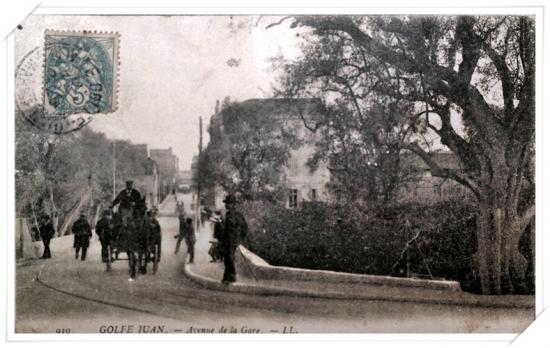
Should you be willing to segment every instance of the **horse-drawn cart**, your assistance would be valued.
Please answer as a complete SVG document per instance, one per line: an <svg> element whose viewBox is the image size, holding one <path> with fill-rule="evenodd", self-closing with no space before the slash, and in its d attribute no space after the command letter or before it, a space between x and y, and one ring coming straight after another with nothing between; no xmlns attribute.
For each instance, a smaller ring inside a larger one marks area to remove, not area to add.
<svg viewBox="0 0 550 348"><path fill-rule="evenodd" d="M107 271L111 270L111 261L120 260L120 253L126 253L129 267L130 280L136 279L137 271L142 274L147 273L147 263L153 263L153 274L157 273L161 252L161 242L160 227L153 215L155 213L146 210L145 202L128 210L122 210L114 214L113 219L114 226L107 264Z"/></svg>

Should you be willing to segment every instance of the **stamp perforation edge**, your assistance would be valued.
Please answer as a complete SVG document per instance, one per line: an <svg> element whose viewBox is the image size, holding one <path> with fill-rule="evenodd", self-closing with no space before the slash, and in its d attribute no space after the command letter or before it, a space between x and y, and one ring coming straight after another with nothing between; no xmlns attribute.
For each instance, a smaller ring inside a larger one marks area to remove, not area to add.
<svg viewBox="0 0 550 348"><path fill-rule="evenodd" d="M120 74L120 37L120 33L115 31L89 30L68 30L46 29L44 33L43 61L42 62L43 80L41 84L41 94L43 97L44 107L45 109L45 100L46 96L44 88L46 69L46 61L47 59L46 54L47 50L46 45L46 39L47 35L85 36L96 37L114 37L113 56L113 64L116 65L113 69L114 73L113 80L113 93L112 106L110 111L101 114L111 114L118 110L119 98ZM90 115L95 116L96 114Z"/></svg>

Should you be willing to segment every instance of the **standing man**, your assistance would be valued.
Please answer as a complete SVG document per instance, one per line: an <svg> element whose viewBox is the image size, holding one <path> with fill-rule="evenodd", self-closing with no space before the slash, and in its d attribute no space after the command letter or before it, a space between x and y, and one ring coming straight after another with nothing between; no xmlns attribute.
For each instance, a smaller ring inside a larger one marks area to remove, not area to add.
<svg viewBox="0 0 550 348"><path fill-rule="evenodd" d="M42 259L46 259L51 258L50 241L53 237L55 233L55 231L51 222L49 215L44 215L42 223L39 229L39 233L42 240L44 246L44 250L43 254Z"/></svg>
<svg viewBox="0 0 550 348"><path fill-rule="evenodd" d="M213 237L216 241L209 241L212 245L209 249L208 253L211 257L210 262L215 262L223 260L223 253L221 249L220 243L223 233L223 228L224 220L223 222L221 211L216 210L210 220L213 224Z"/></svg>
<svg viewBox="0 0 550 348"><path fill-rule="evenodd" d="M236 248L239 246L246 237L248 231L248 227L244 216L236 210L236 205L237 201L235 196L230 194L224 200L225 205L227 212L225 218L225 223L221 239L223 254L225 268L222 283L227 284L232 283L236 281L236 273L234 261Z"/></svg>
<svg viewBox="0 0 550 348"><path fill-rule="evenodd" d="M191 218L187 218L186 221L187 225L185 237L187 247L187 251L189 255L189 263L194 263L194 248L196 240L195 233L193 225L193 221Z"/></svg>
<svg viewBox="0 0 550 348"><path fill-rule="evenodd" d="M76 250L75 258L78 259L80 250L82 249L81 260L83 262L86 258L87 249L89 246L89 241L92 236L91 228L88 222L84 213L81 213L79 219L74 223L72 227L72 231L74 235L74 245L73 245Z"/></svg>
<svg viewBox="0 0 550 348"><path fill-rule="evenodd" d="M101 256L102 262L107 263L111 257L109 250L109 246L111 246L113 235L112 236L113 226L112 215L111 210L107 209L103 213L103 217L98 221L95 230L101 244Z"/></svg>
<svg viewBox="0 0 550 348"><path fill-rule="evenodd" d="M187 224L184 213L180 211L179 216L178 214L179 223L179 227L178 234L173 237L177 239L176 245L175 252L174 254L178 254L180 248L181 242L185 237L187 233L188 224Z"/></svg>
<svg viewBox="0 0 550 348"><path fill-rule="evenodd" d="M125 189L121 191L112 203L113 207L120 203L119 208L119 212L121 217L125 217L131 212L133 207L140 204L141 200L142 200L141 195L137 190L133 188L133 180L127 180Z"/></svg>
<svg viewBox="0 0 550 348"><path fill-rule="evenodd" d="M148 243L151 247L154 254L155 246L157 244L157 255L153 255L153 257L157 257L157 261L160 261L161 252L162 238L161 227L159 222L156 218L157 214L157 209L153 208L150 213L150 217L149 221L150 227L149 239Z"/></svg>

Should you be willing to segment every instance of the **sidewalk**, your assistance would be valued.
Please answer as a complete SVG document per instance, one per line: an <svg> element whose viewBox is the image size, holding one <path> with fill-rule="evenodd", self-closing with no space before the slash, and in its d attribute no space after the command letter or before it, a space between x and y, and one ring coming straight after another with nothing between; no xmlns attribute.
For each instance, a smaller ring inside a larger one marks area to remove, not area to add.
<svg viewBox="0 0 550 348"><path fill-rule="evenodd" d="M328 298L354 300L368 300L441 304L460 306L475 306L505 308L535 308L534 296L486 296L470 294L462 291L456 282L444 282L417 280L389 277L365 276L334 272L306 270L284 267L271 266L245 249L240 249L236 254L237 282L230 285L221 284L224 266L222 262L211 263L207 252L213 239L211 226L208 221L197 236L195 264L185 264L185 274L197 283L209 289L233 292L249 293L254 295Z"/></svg>
<svg viewBox="0 0 550 348"><path fill-rule="evenodd" d="M159 216L176 216L176 200L173 195L169 194L165 198L159 205L159 213L158 211Z"/></svg>

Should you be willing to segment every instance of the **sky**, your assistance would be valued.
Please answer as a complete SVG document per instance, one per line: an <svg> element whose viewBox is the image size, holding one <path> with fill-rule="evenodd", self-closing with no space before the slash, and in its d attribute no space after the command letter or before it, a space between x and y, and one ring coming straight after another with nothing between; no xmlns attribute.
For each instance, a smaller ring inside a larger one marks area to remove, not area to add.
<svg viewBox="0 0 550 348"><path fill-rule="evenodd" d="M300 54L296 32L284 24L266 29L267 24L275 22L276 18L243 16L55 16L31 15L23 21L21 30L16 30L15 41L16 65L24 55L37 47L43 50L45 30L90 30L120 33L120 45L118 110L108 115L96 115L88 127L104 133L110 138L127 139L135 143L147 143L150 148L172 148L179 160L181 170L189 169L193 155L198 154L199 130L199 117L203 117L205 145L208 139L207 126L216 104L216 100L222 100L227 96L234 100L271 97L276 77L271 68L269 58L280 55L292 59Z"/></svg>

